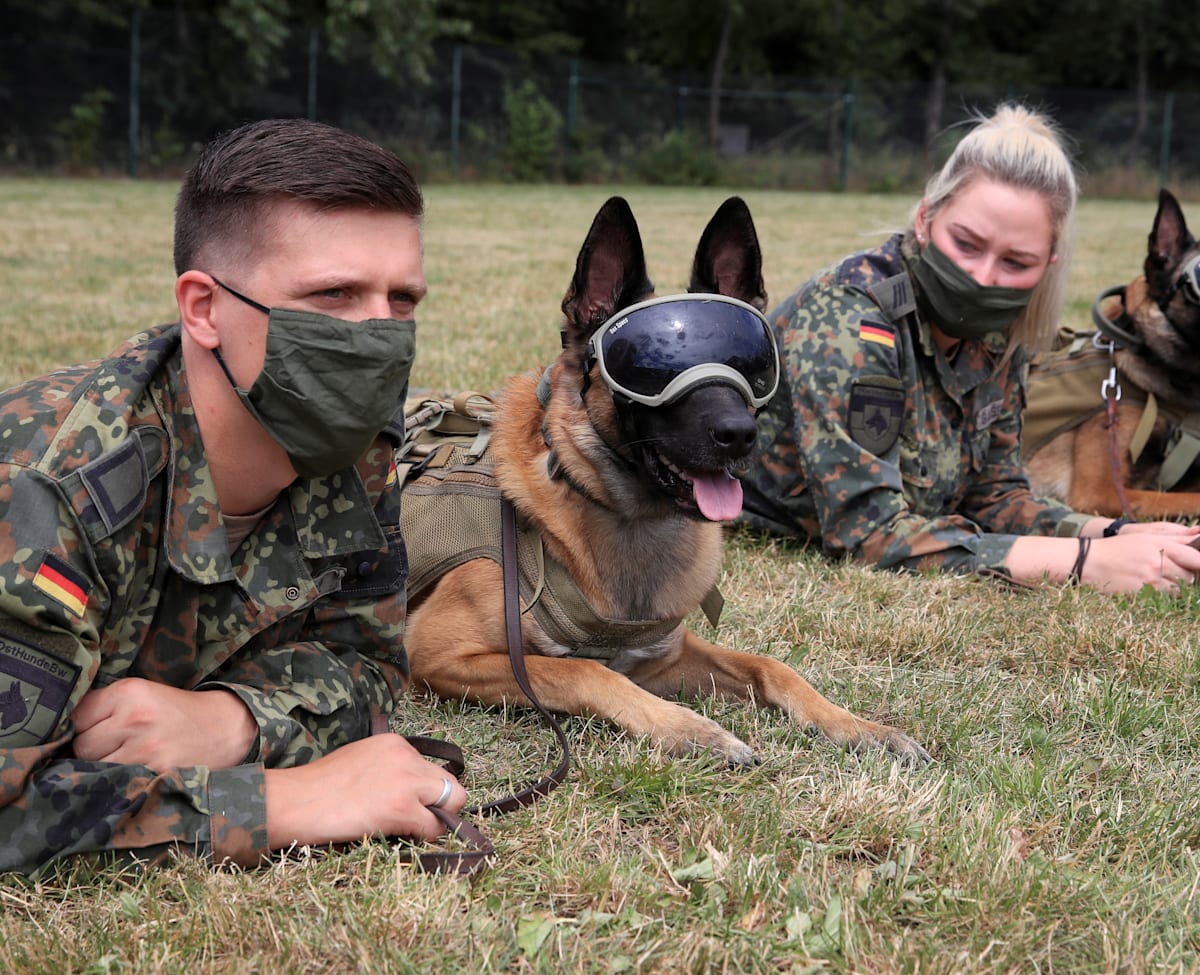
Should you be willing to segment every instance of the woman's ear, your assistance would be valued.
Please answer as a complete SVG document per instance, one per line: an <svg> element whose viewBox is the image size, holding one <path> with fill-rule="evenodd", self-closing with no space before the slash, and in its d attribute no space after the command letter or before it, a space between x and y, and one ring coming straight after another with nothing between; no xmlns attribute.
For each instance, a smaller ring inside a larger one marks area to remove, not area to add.
<svg viewBox="0 0 1200 975"><path fill-rule="evenodd" d="M213 299L218 286L210 275L194 269L185 272L177 278L175 292L182 326L192 340L202 347L210 350L219 346L220 342L213 316Z"/></svg>
<svg viewBox="0 0 1200 975"><path fill-rule="evenodd" d="M914 221L914 231L917 241L920 246L924 246L928 240L928 230L927 207L926 201L922 199L918 206Z"/></svg>

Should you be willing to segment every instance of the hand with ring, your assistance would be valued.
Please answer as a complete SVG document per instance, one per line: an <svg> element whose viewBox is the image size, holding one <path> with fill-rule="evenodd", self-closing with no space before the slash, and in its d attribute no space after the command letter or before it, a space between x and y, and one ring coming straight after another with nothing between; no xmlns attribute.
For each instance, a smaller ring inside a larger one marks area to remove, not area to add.
<svg viewBox="0 0 1200 975"><path fill-rule="evenodd" d="M434 808L441 808L451 796L453 789L453 783L449 778L443 777L443 789L438 798L428 805Z"/></svg>

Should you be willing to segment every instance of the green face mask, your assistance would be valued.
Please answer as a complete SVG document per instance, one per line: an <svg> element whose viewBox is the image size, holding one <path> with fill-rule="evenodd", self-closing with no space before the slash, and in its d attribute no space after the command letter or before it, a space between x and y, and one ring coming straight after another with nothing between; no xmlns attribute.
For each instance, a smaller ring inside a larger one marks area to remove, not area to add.
<svg viewBox="0 0 1200 975"><path fill-rule="evenodd" d="M920 287L917 298L927 316L949 337L959 339L980 339L991 333L1006 333L1030 300L1033 289L981 285L934 245L931 239L922 249L913 272Z"/></svg>
<svg viewBox="0 0 1200 975"><path fill-rule="evenodd" d="M403 404L415 350L415 322L384 319L350 322L317 313L265 307L217 281L226 291L269 316L265 356L261 372L249 390L239 388L216 348L213 353L240 399L269 435L285 449L297 474L303 477L325 476L355 463Z"/></svg>

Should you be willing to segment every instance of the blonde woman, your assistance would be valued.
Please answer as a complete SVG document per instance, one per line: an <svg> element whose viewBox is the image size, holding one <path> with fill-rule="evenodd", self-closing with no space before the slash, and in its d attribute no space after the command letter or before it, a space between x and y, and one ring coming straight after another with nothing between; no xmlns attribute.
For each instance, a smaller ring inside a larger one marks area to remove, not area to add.
<svg viewBox="0 0 1200 975"><path fill-rule="evenodd" d="M784 372L778 393L760 419L759 462L745 478L744 524L777 535L817 539L832 557L855 557L882 567L1000 574L1019 581L1083 582L1110 591L1175 588L1200 572L1200 552L1188 544L1200 530L1163 522L1140 524L1075 513L1061 503L1033 496L1019 458L1025 364L1054 334L1063 302L1078 181L1058 133L1049 119L1022 106L1007 105L976 122L926 188L908 227L876 249L855 253L806 282L770 315L780 343Z"/></svg>

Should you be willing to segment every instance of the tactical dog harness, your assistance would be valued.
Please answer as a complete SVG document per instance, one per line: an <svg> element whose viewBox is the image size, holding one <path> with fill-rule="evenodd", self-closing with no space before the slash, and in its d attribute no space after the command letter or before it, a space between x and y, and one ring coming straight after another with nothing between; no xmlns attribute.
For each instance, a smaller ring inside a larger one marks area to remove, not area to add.
<svg viewBox="0 0 1200 975"><path fill-rule="evenodd" d="M1092 316L1096 330L1062 330L1056 349L1036 356L1031 364L1028 383L1028 401L1023 420L1024 454L1026 461L1059 436L1078 427L1106 409L1112 415L1117 400L1139 404L1143 410L1130 444L1131 460L1136 463L1143 454L1156 421L1161 415L1170 423L1172 431L1162 459L1157 491L1169 491L1177 485L1200 455L1200 412L1182 413L1160 404L1152 391L1143 390L1129 382L1122 386L1114 357L1115 349L1124 348L1136 353L1143 342L1133 329L1127 305L1146 288L1144 278L1138 278L1127 287L1106 288L1093 305ZM1119 300L1119 311L1114 317L1106 313L1106 304L1111 299Z"/></svg>
<svg viewBox="0 0 1200 975"><path fill-rule="evenodd" d="M495 480L490 445L492 399L469 391L450 400L424 399L406 408L406 442L396 456L406 462L397 466L403 483L402 528L410 559L409 600L415 600L448 571L473 559L486 558L501 564L501 492ZM682 623L682 618L647 620L617 620L600 615L577 587L565 567L546 551L539 534L518 517L517 538L520 595L533 618L546 634L571 655L609 661L623 650L649 647L662 640Z"/></svg>

